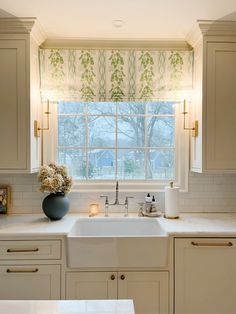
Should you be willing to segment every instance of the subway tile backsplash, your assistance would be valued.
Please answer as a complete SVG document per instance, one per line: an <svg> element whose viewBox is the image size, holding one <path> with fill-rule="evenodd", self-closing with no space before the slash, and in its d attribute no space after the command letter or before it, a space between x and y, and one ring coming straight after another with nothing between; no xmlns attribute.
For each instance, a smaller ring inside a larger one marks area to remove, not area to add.
<svg viewBox="0 0 236 314"><path fill-rule="evenodd" d="M180 200L180 204L181 212L236 212L236 175L214 175L189 173L189 192L185 193L181 193ZM17 214L38 213L42 213L41 204L45 195L39 191L39 186L37 182L37 176L33 174L31 175L0 175L0 184L7 184L11 186L12 194L12 200L11 213ZM71 207L70 212L87 212L89 203L94 202L101 202L100 197L100 193L91 193L73 192L69 194ZM137 203L144 201L145 193L137 192L139 193L132 193L133 198L130 202L130 211L137 212L139 207ZM164 192L156 193L157 199L157 203L160 209L164 211ZM111 211L123 211L123 207L115 209L113 207ZM114 193L107 193L112 201L114 198ZM124 199L124 193L120 193L120 200ZM103 208L103 203L100 204Z"/></svg>

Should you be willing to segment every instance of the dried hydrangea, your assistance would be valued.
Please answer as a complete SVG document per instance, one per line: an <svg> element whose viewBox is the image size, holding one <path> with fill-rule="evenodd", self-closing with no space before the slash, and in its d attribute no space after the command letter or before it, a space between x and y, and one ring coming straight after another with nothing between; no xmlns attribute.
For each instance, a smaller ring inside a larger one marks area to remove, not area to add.
<svg viewBox="0 0 236 314"><path fill-rule="evenodd" d="M39 181L43 181L45 179L49 177L52 177L54 175L55 171L53 168L47 165L43 166L42 166L39 171L38 175L38 179Z"/></svg>
<svg viewBox="0 0 236 314"><path fill-rule="evenodd" d="M41 184L40 191L45 192L54 193L62 193L64 194L69 193L73 183L72 181L72 177L68 176L68 172L66 167L62 165L50 164L48 165L42 166L39 171L38 177L38 181L42 183Z"/></svg>
<svg viewBox="0 0 236 314"><path fill-rule="evenodd" d="M73 182L72 177L67 177L64 179L63 190L65 194L69 192L73 184Z"/></svg>

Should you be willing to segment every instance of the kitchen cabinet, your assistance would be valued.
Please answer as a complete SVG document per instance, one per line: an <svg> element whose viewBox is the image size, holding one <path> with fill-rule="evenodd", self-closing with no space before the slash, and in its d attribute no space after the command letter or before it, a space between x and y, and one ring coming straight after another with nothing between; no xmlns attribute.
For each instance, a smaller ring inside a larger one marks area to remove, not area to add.
<svg viewBox="0 0 236 314"><path fill-rule="evenodd" d="M184 239L175 239L175 314L220 314L224 313L231 314L235 314L236 304L235 294L236 288L236 239L224 238L188 238Z"/></svg>
<svg viewBox="0 0 236 314"><path fill-rule="evenodd" d="M0 266L0 299L21 300L53 300L60 299L60 265L40 265L36 264L24 265L17 265L8 264Z"/></svg>
<svg viewBox="0 0 236 314"><path fill-rule="evenodd" d="M0 299L21 300L25 299L32 300L41 300L60 299L61 295L61 265L59 264L61 259L61 240L0 240Z"/></svg>
<svg viewBox="0 0 236 314"><path fill-rule="evenodd" d="M20 20L13 18L2 18L0 21L0 119L0 141L1 145L0 166L0 173L29 173L36 172L40 165L40 138L34 136L34 120L39 120L40 116L41 106L40 101L39 66L38 47L44 39L43 33L37 23L36 19L29 18Z"/></svg>
<svg viewBox="0 0 236 314"><path fill-rule="evenodd" d="M133 299L135 307L135 313L140 314L168 314L168 272L165 271L161 272L118 272L118 299Z"/></svg>
<svg viewBox="0 0 236 314"><path fill-rule="evenodd" d="M66 299L79 299L83 300L96 299L117 299L117 274L112 272L66 272Z"/></svg>
<svg viewBox="0 0 236 314"><path fill-rule="evenodd" d="M188 36L188 42L194 47L194 89L192 107L192 120L199 120L199 136L192 138L191 145L191 170L195 172L222 173L236 173L236 147L235 142L236 126L235 122L236 112L236 91L235 87L236 75L236 22L205 22L199 22L198 27Z"/></svg>
<svg viewBox="0 0 236 314"><path fill-rule="evenodd" d="M138 271L134 272L130 271L125 272L66 272L66 299L134 299L135 313L138 314L168 314L168 272L164 271Z"/></svg>

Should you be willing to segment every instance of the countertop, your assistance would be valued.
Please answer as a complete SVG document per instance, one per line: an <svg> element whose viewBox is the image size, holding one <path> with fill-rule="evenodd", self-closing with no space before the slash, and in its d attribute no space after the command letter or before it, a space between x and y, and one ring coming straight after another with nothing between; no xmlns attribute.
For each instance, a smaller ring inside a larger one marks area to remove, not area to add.
<svg viewBox="0 0 236 314"><path fill-rule="evenodd" d="M185 214L180 214L180 218L175 220L166 219L162 217L156 218L144 218L147 219L157 219L162 227L169 235L176 236L236 236L236 214L231 213L191 214ZM24 215L16 215L0 216L0 238L32 236L46 237L51 236L66 236L75 222L79 217L88 217L88 214L69 214L59 221L50 221L42 214L26 214ZM115 214L111 213L110 217L122 217L122 214ZM136 217L138 220L137 214L131 214L130 217ZM99 219L102 215L92 219Z"/></svg>
<svg viewBox="0 0 236 314"><path fill-rule="evenodd" d="M69 301L12 301L8 301L0 301L0 313L3 314L42 314L134 314L133 300L107 300Z"/></svg>

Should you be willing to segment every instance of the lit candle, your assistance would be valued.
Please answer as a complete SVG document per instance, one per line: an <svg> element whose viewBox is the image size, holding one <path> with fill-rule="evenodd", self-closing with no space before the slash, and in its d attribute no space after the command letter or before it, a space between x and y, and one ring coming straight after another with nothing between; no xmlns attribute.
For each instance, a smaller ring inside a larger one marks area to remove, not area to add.
<svg viewBox="0 0 236 314"><path fill-rule="evenodd" d="M89 216L91 217L96 216L99 212L100 207L98 203L93 203L89 204Z"/></svg>

